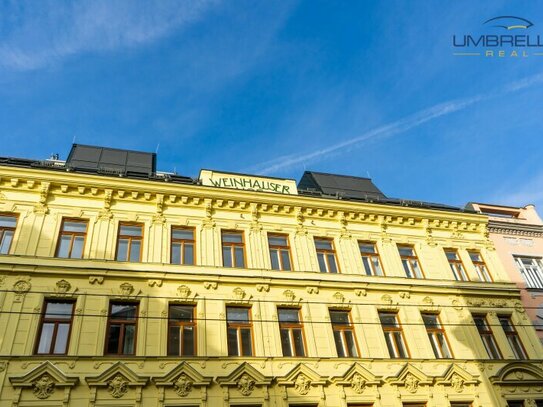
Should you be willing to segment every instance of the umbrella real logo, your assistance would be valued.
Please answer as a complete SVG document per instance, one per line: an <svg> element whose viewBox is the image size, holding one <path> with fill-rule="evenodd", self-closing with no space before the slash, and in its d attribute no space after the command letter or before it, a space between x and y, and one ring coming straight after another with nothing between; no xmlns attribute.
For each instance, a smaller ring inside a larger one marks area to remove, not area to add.
<svg viewBox="0 0 543 407"><path fill-rule="evenodd" d="M482 25L483 34L453 34L452 39L453 55L464 57L474 56L492 58L526 58L532 56L543 56L543 36L534 30L535 23L525 18L514 16L498 16L485 20Z"/></svg>

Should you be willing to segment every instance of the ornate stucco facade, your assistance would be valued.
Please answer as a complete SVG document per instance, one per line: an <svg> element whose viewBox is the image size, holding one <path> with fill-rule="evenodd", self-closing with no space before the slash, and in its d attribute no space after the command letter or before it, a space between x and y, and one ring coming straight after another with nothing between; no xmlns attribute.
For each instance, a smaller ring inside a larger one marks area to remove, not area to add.
<svg viewBox="0 0 543 407"><path fill-rule="evenodd" d="M350 201L320 197L248 191L154 180L142 180L64 171L61 165L48 169L3 164L0 168L0 215L17 218L8 252L0 257L0 406L254 406L281 407L302 405L323 407L424 405L429 406L505 406L516 401L534 407L543 390L543 348L520 302L519 292L502 266L487 233L488 217L472 213ZM65 355L40 353L45 301L73 304ZM195 356L168 356L169 308L173 304L196 306L192 338L196 341ZM136 304L134 355L108 355L111 303ZM250 309L251 356L228 356L227 307ZM284 357L277 308L298 309L303 328L304 357ZM58 258L59 238L65 219L83 219L87 223L81 259ZM143 225L140 262L119 261L119 223ZM194 265L172 264L171 235L175 225L195 230ZM349 326L356 342L356 356L339 357L330 310L350 316ZM244 267L224 267L222 231L243 232ZM288 236L292 271L272 271L268 237L278 233ZM381 318L384 314L397 316L406 349L405 357L391 357ZM437 359L421 315L438 315L446 337L449 354ZM325 238L332 243L339 273L320 273L314 238ZM374 242L384 276L366 276L358 242ZM501 357L490 359L471 315L485 316ZM412 247L423 274L421 278L407 278L398 246ZM526 358L517 359L498 318L508 316L526 353ZM466 281L456 281L443 248L455 249L466 272ZM468 251L480 253L493 282L481 282Z"/></svg>

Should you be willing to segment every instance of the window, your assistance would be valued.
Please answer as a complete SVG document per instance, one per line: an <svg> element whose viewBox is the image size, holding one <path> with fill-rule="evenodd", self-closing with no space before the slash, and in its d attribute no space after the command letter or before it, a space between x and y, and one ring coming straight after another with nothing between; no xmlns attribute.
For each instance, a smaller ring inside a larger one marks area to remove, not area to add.
<svg viewBox="0 0 543 407"><path fill-rule="evenodd" d="M250 308L246 307L229 307L226 308L227 320L227 331L228 353L229 356L253 356L252 331L252 324L250 316Z"/></svg>
<svg viewBox="0 0 543 407"><path fill-rule="evenodd" d="M268 241L271 261L272 269L275 270L289 271L293 269L291 267L290 254L290 249L287 235L268 234Z"/></svg>
<svg viewBox="0 0 543 407"><path fill-rule="evenodd" d="M195 253L195 248L194 229L190 228L186 228L172 227L171 246L171 264L194 265L195 263L194 255Z"/></svg>
<svg viewBox="0 0 543 407"><path fill-rule="evenodd" d="M236 267L241 268L245 267L245 259L244 246L243 233L234 231L222 231L222 242L223 264L224 267Z"/></svg>
<svg viewBox="0 0 543 407"><path fill-rule="evenodd" d="M121 222L119 226L119 230L117 246L117 254L116 259L119 261L124 261L137 262L141 261L143 226L142 224L126 223Z"/></svg>
<svg viewBox="0 0 543 407"><path fill-rule="evenodd" d="M336 260L335 250L331 239L323 238L315 238L314 240L316 248L318 262L320 271L323 272L334 273L338 273L338 268Z"/></svg>
<svg viewBox="0 0 543 407"><path fill-rule="evenodd" d="M278 316L283 356L297 356L301 357L305 356L303 332L303 326L300 320L300 310L292 308L278 308Z"/></svg>
<svg viewBox="0 0 543 407"><path fill-rule="evenodd" d="M474 265L480 281L488 282L492 282L492 279L483 260L479 252L469 251L471 252L468 252L472 261Z"/></svg>
<svg viewBox="0 0 543 407"><path fill-rule="evenodd" d="M516 359L528 359L526 352L520 340L518 333L513 325L511 320L511 316L507 315L499 315L498 317L501 325L505 333L514 355Z"/></svg>
<svg viewBox="0 0 543 407"><path fill-rule="evenodd" d="M410 278L423 278L423 276L419 262L413 247L411 246L399 245L398 249L406 276Z"/></svg>
<svg viewBox="0 0 543 407"><path fill-rule="evenodd" d="M525 257L514 256L515 261L520 272L526 282L527 288L536 288L543 289L543 262L541 258L537 258Z"/></svg>
<svg viewBox="0 0 543 407"><path fill-rule="evenodd" d="M383 273L380 261L379 255L376 248L375 243L369 242L359 242L359 248L364 268L366 275L373 276L383 276Z"/></svg>
<svg viewBox="0 0 543 407"><path fill-rule="evenodd" d="M46 300L41 320L39 338L37 345L36 354L51 354L62 355L67 353L73 313L73 302L69 302L53 300Z"/></svg>
<svg viewBox="0 0 543 407"><path fill-rule="evenodd" d="M65 258L74 258L81 259L83 256L83 252L87 231L88 222L86 220L68 219L63 219L61 227L57 249L56 257Z"/></svg>
<svg viewBox="0 0 543 407"><path fill-rule="evenodd" d="M191 305L169 305L168 332L168 355L183 356L196 356L196 326L194 316L195 310L195 306Z"/></svg>
<svg viewBox="0 0 543 407"><path fill-rule="evenodd" d="M108 324L106 340L106 354L129 355L135 354L135 348L137 324L138 305L133 303L125 303L111 302L108 318Z"/></svg>
<svg viewBox="0 0 543 407"><path fill-rule="evenodd" d="M486 315L473 315L474 322L477 328L482 341L485 348L490 359L501 359L502 357L494 337L491 329L486 319Z"/></svg>
<svg viewBox="0 0 543 407"><path fill-rule="evenodd" d="M405 343L403 335L403 331L398 320L397 314L393 312L387 312L381 311L379 314L380 321L382 326L389 354L391 358L408 358L409 356Z"/></svg>
<svg viewBox="0 0 543 407"><path fill-rule="evenodd" d="M9 254L10 249L13 238L15 232L17 220L17 216L4 215L0 215L0 254Z"/></svg>
<svg viewBox="0 0 543 407"><path fill-rule="evenodd" d="M419 402L411 403L412 402L405 403L406 402L402 403L402 407L426 407L427 405L427 404L423 402Z"/></svg>
<svg viewBox="0 0 543 407"><path fill-rule="evenodd" d="M335 310L330 310L330 315L336 348L339 357L358 357L358 351L355 337L354 328L351 322L349 311Z"/></svg>
<svg viewBox="0 0 543 407"><path fill-rule="evenodd" d="M462 262L459 257L457 251L453 249L445 249L445 254L446 256L454 276L457 281L470 281L464 269Z"/></svg>
<svg viewBox="0 0 543 407"><path fill-rule="evenodd" d="M426 313L421 313L433 351L436 358L450 358L452 357L451 353L449 349L448 342L446 337L445 332L440 322L438 314Z"/></svg>
<svg viewBox="0 0 543 407"><path fill-rule="evenodd" d="M453 407L472 407L472 402L450 402L450 406Z"/></svg>

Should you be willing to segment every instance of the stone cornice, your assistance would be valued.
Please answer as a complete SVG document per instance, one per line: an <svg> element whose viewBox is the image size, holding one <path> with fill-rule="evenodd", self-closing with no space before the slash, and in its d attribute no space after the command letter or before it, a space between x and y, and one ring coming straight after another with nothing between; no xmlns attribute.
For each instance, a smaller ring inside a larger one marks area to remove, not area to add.
<svg viewBox="0 0 543 407"><path fill-rule="evenodd" d="M527 224L490 220L488 226L489 232L494 233L514 235L518 235L534 237L543 237L543 226L539 225Z"/></svg>

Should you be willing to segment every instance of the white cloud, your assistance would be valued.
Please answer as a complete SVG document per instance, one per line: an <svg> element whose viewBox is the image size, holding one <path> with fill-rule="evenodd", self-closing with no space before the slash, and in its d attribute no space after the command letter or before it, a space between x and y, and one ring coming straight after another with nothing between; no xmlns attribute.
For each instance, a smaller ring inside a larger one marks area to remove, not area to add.
<svg viewBox="0 0 543 407"><path fill-rule="evenodd" d="M16 70L31 70L54 64L72 55L87 52L106 51L145 44L151 42L183 28L200 18L216 1L209 0L183 1L171 1L167 0L153 1L94 0L86 1L82 0L70 4L53 1L28 2L25 6L18 2L0 6L0 66Z"/></svg>

